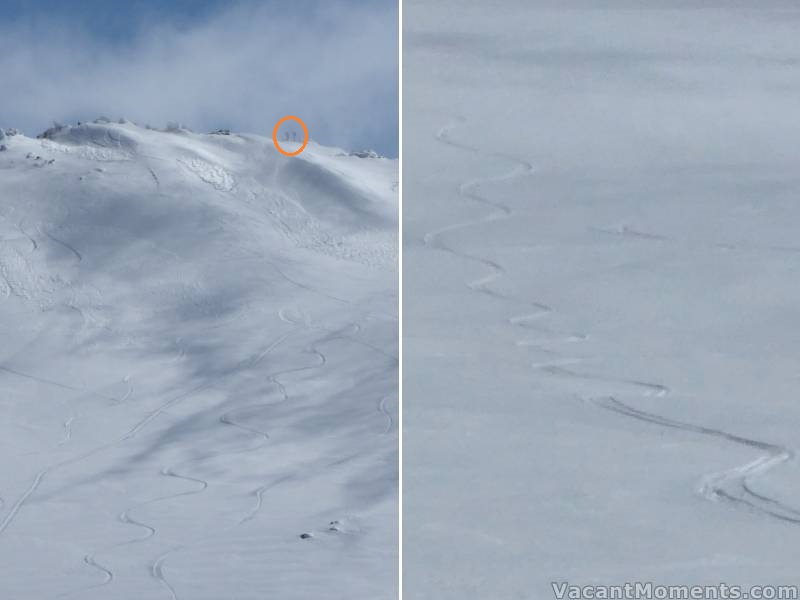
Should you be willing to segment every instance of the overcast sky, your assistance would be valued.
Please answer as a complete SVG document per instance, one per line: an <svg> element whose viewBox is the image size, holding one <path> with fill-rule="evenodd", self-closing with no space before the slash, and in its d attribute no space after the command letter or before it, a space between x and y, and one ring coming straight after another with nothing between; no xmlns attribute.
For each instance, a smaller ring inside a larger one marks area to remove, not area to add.
<svg viewBox="0 0 800 600"><path fill-rule="evenodd" d="M200 131L222 128L270 135L276 120L289 113L305 120L313 139L327 144L353 148L373 148L386 155L397 157L398 129L397 0L326 1L218 0L130 0L121 3L104 0L0 0L0 126L21 128L29 136L41 132L55 120L63 122L92 119L98 116L121 117L160 127L173 120Z"/></svg>

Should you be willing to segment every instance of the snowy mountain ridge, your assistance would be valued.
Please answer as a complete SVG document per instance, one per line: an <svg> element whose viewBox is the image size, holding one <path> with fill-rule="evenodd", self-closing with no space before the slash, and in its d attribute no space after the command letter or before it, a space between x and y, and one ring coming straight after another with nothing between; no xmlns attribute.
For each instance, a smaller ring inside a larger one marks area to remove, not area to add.
<svg viewBox="0 0 800 600"><path fill-rule="evenodd" d="M55 126L33 140L17 134L7 145L12 154L15 147L26 150L47 160L66 155L91 161L108 162L163 160L178 162L184 174L188 173L219 191L235 192L252 199L266 190L271 193L269 210L279 222L283 222L287 233L303 230L306 235L305 244L312 240L316 249L390 268L396 263L397 248L382 244L376 249L372 226L393 228L397 210L396 160L360 160L335 148L329 148L310 142L306 150L294 160L288 160L278 153L270 139L254 135L230 135L197 134L174 126L163 131L140 127L129 122L112 123L102 119L96 122L72 126ZM321 193L334 193L333 202L317 203ZM294 150L300 144L287 141L287 148Z"/></svg>
<svg viewBox="0 0 800 600"><path fill-rule="evenodd" d="M179 128L161 132L127 123L97 122L53 128L38 139L5 130L0 161L0 402L4 417L0 426L0 542L4 593L17 596L95 598L390 598L396 595L397 511L397 160L357 157L312 142L294 159L279 154L270 138L240 134L196 134Z"/></svg>

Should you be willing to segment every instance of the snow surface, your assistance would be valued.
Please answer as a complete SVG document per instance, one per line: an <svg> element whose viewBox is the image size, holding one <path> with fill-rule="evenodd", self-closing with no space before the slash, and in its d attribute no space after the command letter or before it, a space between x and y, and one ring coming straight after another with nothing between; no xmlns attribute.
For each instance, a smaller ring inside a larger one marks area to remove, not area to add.
<svg viewBox="0 0 800 600"><path fill-rule="evenodd" d="M100 122L50 130L44 139L10 136L0 157L0 557L2 598L139 600L145 598L223 599L395 598L397 593L397 161L349 157L341 150L311 143L296 159L279 155L270 139L247 135L201 135L182 130L156 131L129 124Z"/></svg>
<svg viewBox="0 0 800 600"><path fill-rule="evenodd" d="M800 305L799 179L800 12L793 10L702 9L703 2L598 3L508 2L407 1L404 12L404 581L407 599L553 598L552 580L591 585L647 581L663 584L797 584L800 544L800 498L798 373Z"/></svg>

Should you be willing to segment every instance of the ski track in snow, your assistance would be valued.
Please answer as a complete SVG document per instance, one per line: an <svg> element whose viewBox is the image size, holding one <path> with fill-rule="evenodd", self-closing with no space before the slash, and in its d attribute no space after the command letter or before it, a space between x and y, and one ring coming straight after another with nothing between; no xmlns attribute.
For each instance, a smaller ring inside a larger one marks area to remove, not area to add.
<svg viewBox="0 0 800 600"><path fill-rule="evenodd" d="M175 549L162 553L152 564L150 570L152 577L162 585L169 593L172 600L178 600L178 596L174 588L167 580L164 574L163 565L165 560Z"/></svg>
<svg viewBox="0 0 800 600"><path fill-rule="evenodd" d="M468 261L477 263L491 271L487 275L466 282L467 288L505 302L525 306L533 311L513 316L507 319L510 324L537 332L553 343L586 339L587 335L580 333L561 334L538 323L554 312L553 308L544 302L516 297L496 291L490 287L493 282L506 275L506 269L497 261L461 250L445 242L446 234L484 225L497 221L510 219L514 211L508 206L479 193L482 186L532 175L534 171L532 164L525 160L502 153L489 153L484 156L502 159L515 164L509 171L494 176L470 179L460 184L458 190L460 196L472 202L489 208L493 211L483 217L447 225L426 233L423 238L425 244ZM455 141L450 136L450 132L466 120L462 117L457 117L437 132L435 138L441 143L453 148L476 155L484 155L480 149ZM527 344L533 346L533 341Z"/></svg>
<svg viewBox="0 0 800 600"><path fill-rule="evenodd" d="M250 434L255 434L261 438L260 443L254 447L247 447L242 449L220 453L213 453L190 462L195 463L225 454L258 451L269 439L268 433L239 424L231 419L231 414L239 411L259 407L270 408L274 403L261 403L228 411L219 418L220 423L236 426ZM310 345L304 352L314 354L318 359L319 363L286 369L269 374L266 380L274 384L282 396L281 402L290 401L290 396L285 387L276 377L323 367L327 364L327 359L323 353L316 349L316 344L335 338L328 335ZM185 550L201 542L200 540L192 544L179 545L160 555L152 562L150 569L151 575L169 592L172 600L178 600L177 590L167 579L164 573L164 565L167 558L177 552ZM295 476L283 476L256 489L253 493L256 498L256 506L236 524L241 525L255 518L263 504L263 494L280 483L291 479ZM292 335L296 335L295 329L280 336L259 353L248 361L250 368L254 367ZM201 489L162 498L149 502L164 501L186 495L200 493L208 487L208 481L180 475L170 471L170 475L203 484ZM287 311L281 310L278 316L285 322L310 328L305 319L301 322L296 321L287 316ZM154 536L156 530L150 526Z"/></svg>
<svg viewBox="0 0 800 600"><path fill-rule="evenodd" d="M389 395L381 398L378 404L378 411L384 416L386 420L386 424L385 428L382 433L383 435L389 434L392 430L394 426L394 421L392 416L386 408L386 401L390 399Z"/></svg>
<svg viewBox="0 0 800 600"><path fill-rule="evenodd" d="M150 570L152 577L155 579L170 593L172 600L177 600L178 597L174 587L169 583L164 574L163 569L163 563L170 554L185 547L186 546L182 545L173 548L157 557L152 563ZM206 480L185 475L176 472L173 467L166 467L160 472L164 476L171 477L192 483L199 484L199 488L189 490L175 494L167 498L162 499L161 501L203 493L207 489L209 484ZM208 456L201 459L193 460L188 462L194 463L209 457Z"/></svg>
<svg viewBox="0 0 800 600"><path fill-rule="evenodd" d="M0 365L0 370L14 375L41 383L72 391L81 391L78 388L65 384L34 375L16 370L6 366Z"/></svg>
<svg viewBox="0 0 800 600"><path fill-rule="evenodd" d="M317 349L317 345L337 340L344 340L367 346L396 361L397 359L374 346L351 337L359 332L361 326L354 322L337 330L329 330L323 327L311 325L309 318L301 311L296 311L299 319L291 318L289 309L281 309L278 313L279 319L294 326L294 329L281 335L273 341L263 350L246 361L246 367L251 368L256 366L268 355L293 335L297 335L298 328L322 331L326 334L302 351L317 357L316 364L307 365L280 370L267 375L267 381L273 384L282 396L281 402L290 401L290 396L285 386L278 378L286 375L325 367L328 361L324 353ZM269 433L239 424L233 417L237 412L260 407L268 409L276 403L260 403L260 404L237 408L225 412L218 419L220 423L236 427L248 433L259 437L260 441L257 445L220 453L212 453L189 462L196 463L225 454L240 452L254 452L263 447L269 440ZM148 529L148 533L145 537L127 542L143 541L157 535L157 528L130 518L131 510L158 502L168 501L180 497L201 493L209 486L208 481L178 474L167 468L161 473L199 483L202 488L153 499L126 510L123 514L125 522ZM195 544L181 544L158 556L150 565L151 576L155 579L169 592L172 599L177 600L178 596L175 588L167 579L164 573L164 565L168 557L177 552L185 550ZM255 489L252 493L256 499L255 505L236 525L241 525L256 518L263 505L263 496L268 490L285 481L293 479L294 475L280 477ZM282 276L289 281L319 295L330 298L328 294L301 284L289 278L281 271ZM390 420L385 433L389 432L393 424L391 415L386 411L383 398L379 404L379 410ZM158 409L151 416L162 413L163 409ZM349 302L335 297L331 299L352 304ZM344 335L348 329L352 330L351 335ZM112 577L105 582L110 584Z"/></svg>
<svg viewBox="0 0 800 600"><path fill-rule="evenodd" d="M552 308L543 303L515 299L495 291L490 287L491 283L506 274L505 268L497 262L482 256L462 251L444 242L444 238L446 234L483 225L500 220L508 219L513 213L511 208L480 194L478 190L485 184L497 183L532 174L533 168L529 162L505 155L492 153L490 156L509 160L517 164L509 171L495 176L467 180L459 186L459 194L469 200L492 209L492 212L481 218L452 224L430 231L424 235L424 244L452 254L466 260L478 263L490 271L489 275L467 282L467 286L473 290L506 301L520 302L536 309L529 318L538 318L552 312ZM453 141L449 136L449 132L456 127L456 122L441 129L436 135L436 139L446 145L475 154L481 153L478 149Z"/></svg>
<svg viewBox="0 0 800 600"><path fill-rule="evenodd" d="M135 391L135 387L131 381L131 375L126 375L122 381L127 385L127 389L123 397L119 399L118 403L123 403L129 400Z"/></svg>
<svg viewBox="0 0 800 600"><path fill-rule="evenodd" d="M175 470L177 466L161 468L160 475L199 484L199 488L191 489L146 500L124 510L118 517L121 522L145 529L144 536L133 538L107 546L95 552L86 555L84 559L85 564L105 574L103 582L62 594L63 597L70 596L110 584L114 579L114 575L110 568L103 566L96 558L101 552L107 554L118 548L146 541L156 536L158 532L156 528L132 517L131 513L135 510L154 504L201 493L206 490L209 484L204 480L179 473ZM151 576L174 594L173 588L164 578L160 566L168 553L159 556L150 566ZM180 464L186 464L193 463L204 459L194 459ZM174 548L169 552L172 552L179 548Z"/></svg>
<svg viewBox="0 0 800 600"><path fill-rule="evenodd" d="M154 169L153 168L148 166L147 168L149 173L153 180L157 191L160 191L160 181Z"/></svg>
<svg viewBox="0 0 800 600"><path fill-rule="evenodd" d="M36 490L46 475L57 469L90 457L119 443L135 437L152 419L165 410L163 406L146 417L121 437L106 443L73 457L64 460L49 466L37 473L31 484L15 503L0 523L0 535L4 532L13 521L20 509ZM165 403L171 405L177 401L186 397L189 393Z"/></svg>
<svg viewBox="0 0 800 600"><path fill-rule="evenodd" d="M317 344L333 339L330 333L312 344L303 352L314 354L318 359L318 364L309 365L287 369L270 374L268 380L275 384L282 393L282 402L290 402L290 396L285 387L277 378L281 376L324 367L328 363L325 355L316 348ZM251 494L257 499L254 506L239 522L239 526L255 518L262 508L264 493L276 485L293 478L295 476L282 476L255 489ZM304 314L299 313L302 318L297 320L290 317L287 310L281 309L278 316L285 322L308 329L312 328Z"/></svg>
<svg viewBox="0 0 800 600"><path fill-rule="evenodd" d="M17 227L20 232L28 239L32 246L31 252L37 251L39 247L38 242L29 234L27 232L24 228L24 219L19 222Z"/></svg>
<svg viewBox="0 0 800 600"><path fill-rule="evenodd" d="M267 409L272 406L272 403L261 403L229 410L219 417L219 422L223 424L239 428L249 434L256 435L259 439L260 443L256 446L252 448L244 448L241 452L255 451L261 448L269 439L269 435L267 432L243 425L234 419L234 415L238 412L255 408ZM292 335L296 332L290 331L280 336L269 344L264 350L250 358L247 362L247 368L253 368L260 364L263 359L270 354ZM280 385L275 382L276 387Z"/></svg>
<svg viewBox="0 0 800 600"><path fill-rule="evenodd" d="M142 430L168 407L173 405L210 384L206 384L170 400L140 421L126 433L123 436L82 453L49 466L37 473L30 485L16 501L0 523L0 534L1 536L12 523L21 509L33 495L47 475L62 467L70 465L95 455L114 446L137 436ZM113 573L95 561L94 555L86 555L90 560L83 560L87 565L107 573L107 579L102 585L106 585L113 580ZM156 534L156 529L138 522L126 516L130 509L122 513L121 520L146 528L150 531L149 535L136 541L142 541ZM152 500L143 504L167 499L191 493L199 493L196 491L190 491ZM170 472L166 473L162 471L162 475L180 477ZM65 594L66 596L86 589L72 591ZM115 546L124 545L129 542L124 542ZM126 518L122 519L123 514Z"/></svg>
<svg viewBox="0 0 800 600"><path fill-rule="evenodd" d="M64 436L58 443L59 446L66 444L71 441L72 435L72 424L76 418L75 414L70 416L63 422Z"/></svg>
<svg viewBox="0 0 800 600"><path fill-rule="evenodd" d="M108 569L97 563L92 555L86 555L84 558L84 562L89 566L95 569L100 571L104 576L104 581L93 587L100 587L108 584L112 581L114 576L112 572Z"/></svg>
<svg viewBox="0 0 800 600"><path fill-rule="evenodd" d="M83 557L84 564L93 569L100 572L104 578L102 582L78 590L63 592L56 597L61 598L66 598L74 595L80 592L85 592L105 586L112 582L114 578L113 572L107 568L96 562L93 555L88 554Z"/></svg>
<svg viewBox="0 0 800 600"><path fill-rule="evenodd" d="M794 455L793 451L786 447L733 434L717 429L680 421L637 409L620 401L613 397L591 399L596 403L606 409L634 418L661 426L701 434L756 449L765 453L757 458L742 465L705 476L698 490L700 494L712 501L723 500L739 506L743 506L778 519L800 525L800 511L777 500L755 492L748 481L792 459Z"/></svg>
<svg viewBox="0 0 800 600"><path fill-rule="evenodd" d="M189 462L196 463L223 455L241 452L255 452L264 446L269 440L269 433L242 425L234 420L232 415L240 411L255 408L269 408L275 403L260 403L260 404L229 410L221 415L218 420L223 424L237 427L250 435L257 435L260 439L256 446L248 446L240 449L211 453ZM185 550L195 544L181 544L158 556L150 566L151 575L170 593L172 600L177 600L178 596L174 587L167 579L164 573L164 564L167 558L177 552ZM313 346L305 351L316 355L320 362L316 364L291 368L269 374L266 379L273 384L280 393L283 401L288 401L290 397L285 387L277 378L278 376L323 367L327 362L327 358ZM185 496L201 493L209 486L207 481L176 473L170 468L165 468L161 473L201 484L201 488L151 500L145 504L166 501ZM278 337L263 350L246 361L249 368L255 367L269 354L297 332L292 330ZM256 508L239 521L239 525L253 518L261 507L264 492L286 478L282 478L277 481L259 488L254 492L258 500ZM148 528L152 533L146 537L154 537L157 533L156 528L140 523L135 523ZM285 313L282 311L278 314L283 321L297 325L298 323L285 317Z"/></svg>
<svg viewBox="0 0 800 600"><path fill-rule="evenodd" d="M101 535L90 539L98 540L77 554L73 571L82 577L75 581L66 579L43 594L48 597L88 597L90 589L97 596L113 596L127 572L118 563L128 566L140 552L152 550L152 555L136 561L143 569L134 577L141 583L153 588L153 596L162 595L177 600L183 573L175 573L169 565L175 554L195 545L208 542L202 536L198 542L193 520L187 528L181 519L174 523L164 519L163 514L171 515L173 510L181 512L190 508L207 507L217 492L213 477L201 469L203 461L234 453L255 453L270 443L270 408L293 400L295 379L291 374L310 370L308 383L305 376L296 378L298 400L304 400L300 410L306 409L305 393L301 387L307 384L314 387L321 384L316 379L317 373L311 370L321 369L323 378L330 376L337 381L324 352L318 348L334 340L344 340L370 350L367 352L357 348L359 360L363 356L371 364L383 365L379 353L395 364L399 358L382 347L380 333L374 339L366 333L363 339L358 338L361 326L354 322L337 329L341 323L352 319L367 319L373 316L397 320L395 315L369 312L359 301L363 296L371 306L376 293L365 275L363 288L342 287L339 292L339 281L324 283L324 276L319 284L313 278L307 278L301 268L296 278L293 264L301 265L304 258L287 257L285 265L279 258L293 249L283 246L280 239L273 242L268 231L266 250L257 253L255 243L238 248L230 240L240 231L232 227L224 231L229 223L238 226L245 213L237 213L225 203L210 202L201 211L188 202L184 205L176 202L174 223L168 219L174 214L166 210L162 216L159 205L156 216L145 211L140 214L132 209L130 219L126 213L121 216L107 216L119 207L128 206L122 202L115 207L112 202L119 198L114 189L104 187L99 194L83 193L79 186L59 198L60 176L69 172L56 172L55 186L52 181L48 193L32 200L38 201L43 212L37 217L33 211L16 211L12 205L0 218L5 221L13 213L13 221L1 232L0 295L16 301L15 295L35 308L53 309L53 319L64 317L68 327L63 332L53 328L52 337L59 336L56 341L83 343L80 350L88 349L86 355L90 360L96 356L103 358L104 341L96 342L89 330L118 317L124 326L131 326L131 331L118 331L106 327L112 333L127 336L121 340L128 344L120 348L109 346L109 365L116 367L116 361L128 370L118 374L112 393L113 399L101 391L91 393L112 407L128 402L134 395L133 379L142 378L137 382L137 394L144 397L118 410L130 416L116 423L112 434L104 433L100 422L96 431L89 432L92 437L81 439L87 433L89 413L84 411L81 398L76 398L77 404L67 406L52 424L55 433L46 445L54 454L24 473L24 479L17 482L12 497L8 497L8 489L2 489L6 498L0 498L0 539L15 544L18 535L26 535L24 531L33 520L38 524L47 519L47 503L52 497L56 502L66 498L68 494L60 489L54 490L56 479L60 488L63 472L56 475L56 471L67 471L66 467L104 452L116 458L118 446L163 428L155 426L178 404L207 388L218 386L229 375L223 374L211 382L197 385L198 382L172 384L170 374L165 372L164 379L170 383L162 384L160 377L148 377L145 369L140 370L123 362L130 358L139 358L133 354L148 349L146 332L137 338L132 326L147 322L148 311L151 305L161 309L158 301L163 290L174 293L179 299L168 307L176 311L187 309L186 323L201 311L204 318L213 310L214 329L225 329L233 319L241 319L239 305L234 301L229 319L222 301L217 311L212 294L224 292L216 289L198 290L196 287L184 292L181 286L172 286L172 272L164 268L163 273L155 270L152 287L130 288L131 295L150 294L139 303L138 297L130 304L140 311L127 314L119 307L120 290L105 285L107 281L99 278L109 276L125 278L129 270L138 276L144 273L145 258L140 260L137 251L142 243L147 242L146 250L157 248L161 252L157 244L135 233L151 228L158 234L165 223L159 218L166 216L166 225L175 227L180 234L185 224L178 217L193 217L198 214L201 219L211 214L213 219L215 211L230 211L230 219L219 218L218 248L209 245L209 256L214 250L231 248L260 259L275 287L266 290L267 296L288 291L289 302L294 302L295 296L305 302L310 294L320 298L312 298L318 304L321 297L333 302L323 302L326 312L331 307L340 312L332 325L314 323L298 309L281 310L279 318L292 326L281 325L280 330L291 329L259 349L259 351L236 365L232 372L254 369L269 355L284 345L292 348L281 353L279 367L259 369L256 376L267 378L265 387L263 380L259 381L259 396L235 397L232 395L220 406L205 413L205 406L197 414L209 418L208 425L221 432L219 447L194 445L192 440L187 447L176 447L176 455L144 466L145 487L138 492L136 500L143 500L126 507L131 499L114 505L118 521L132 528L117 526L121 531L118 535L105 535L101 530L96 530ZM183 174L183 166L203 183L187 178L187 183L205 199L223 196L213 192L240 192L237 187L253 184L249 170L255 163L242 151L244 159L238 155L238 148L229 155L233 158L225 169L215 166L214 160L191 160L185 163L179 156L177 164L159 162L156 171L145 162L140 165L129 191L138 194L138 187L147 187L143 197L150 198L161 195L161 182L173 184L174 178L168 178L171 172ZM6 357L0 365L0 376L5 376L6 384L32 386L31 381L47 386L45 389L52 396L64 396L71 400L75 393L65 394L64 391L87 393L81 377L86 373L79 362L85 358L83 354L76 353L75 363L79 366L71 373L72 362L64 361L65 369L60 372L45 369L44 365L34 361L19 362ZM307 467L295 469L298 473L272 475L273 480L253 490L265 476L258 474L238 490L243 503L230 525L231 530L257 516L263 506L274 512L265 493L275 486L294 478L305 478ZM185 341L180 337L183 331L167 329L154 350L165 355L162 341L174 340L176 357L167 356L164 362L170 370L191 372L196 365L185 358L195 340ZM119 273L106 273L100 265L110 257L94 253L93 244L115 250L117 241L125 253L113 268L119 268ZM57 142L41 142L43 146L77 156L81 153L68 145L57 144ZM106 133L107 140L95 142L112 148L122 148L122 139ZM379 400L378 409L388 419L387 432L394 425L384 399ZM96 167L86 179L89 182L101 180L107 171ZM108 300L92 282L93 274L98 272L97 285L102 284L108 293ZM198 277L187 267L186 288L189 288ZM211 343L219 342L220 352L227 348L219 339L225 336L215 331ZM80 156L81 160L99 160L101 157L93 152ZM209 259L214 267L228 259L227 255ZM178 526L177 539L168 539L164 532L169 529L171 538L174 527ZM106 216L97 228L89 216ZM254 287L240 290L244 294L265 292ZM264 323L254 323L252 330L256 336ZM316 459L311 468L329 459L326 455ZM70 216L69 205L72 203L79 208ZM87 171L82 164L80 180L82 183ZM255 496L256 506L251 508L249 494ZM132 544L148 544L136 548L121 549ZM85 536L75 536L65 548ZM56 214L59 209L68 211L66 217ZM157 503L172 503L159 507L159 511L152 506ZM135 151L124 148L132 156L121 158L135 158ZM233 295L240 291L237 289L229 291L234 300L238 298ZM374 169L364 171L368 180ZM109 498L119 490L108 489ZM6 303L14 311L18 303ZM275 270L275 276L268 272L270 264ZM378 417L369 413L365 417L370 420ZM204 497L189 498L206 492L212 486ZM8 313L10 321L17 316L13 312ZM125 451L139 444L129 443ZM338 316L345 313L346 319L338 320ZM205 293L211 300L206 300L199 292ZM191 450L188 457L180 451ZM88 534L92 532L84 527L82 533ZM132 243L129 249L126 245L129 237ZM236 328L244 325L244 321L236 323ZM367 409L373 400L367 397ZM262 418L250 420L257 413ZM262 298L249 301L254 305ZM39 299L42 306L32 304ZM383 231L376 231L377 240ZM361 170L353 172L360 178ZM246 341L259 343L257 338ZM119 177L116 171L108 175ZM308 404L313 404L314 398L311 397ZM118 550L112 561L112 552ZM232 196L231 203L239 199ZM99 495L108 490L98 490ZM119 377L126 373L119 384ZM309 263L318 269L320 265ZM163 358L160 354L151 358ZM169 252L175 258L179 255ZM264 325L270 331L270 324ZM42 585L52 585L46 581ZM149 515L162 515L158 518Z"/></svg>
<svg viewBox="0 0 800 600"><path fill-rule="evenodd" d="M176 472L177 465L161 468L160 475L184 480L199 484L201 488L164 495L141 502L122 511L118 517L120 521L146 530L146 535L113 544L88 555L90 561L85 560L86 564L110 574L103 583L86 588L69 592L70 595L112 583L113 574L110 570L96 562L95 558L100 552L108 553L115 549L128 545L145 541L157 535L157 528L132 517L132 512L150 505L175 499L190 495L202 493L210 485L205 480L181 474ZM120 440L128 440L137 435L148 424L168 409L193 394L211 385L206 384L170 400L152 412L125 434ZM151 565L151 575L155 578L174 595L174 589L164 578L161 566L168 553L159 556ZM199 462L217 455L218 453L213 454L181 463L182 465ZM229 423L223 420L225 415L219 418L221 423L239 426L234 423ZM129 387L129 393L132 393L132 387ZM173 548L172 552L179 548Z"/></svg>
<svg viewBox="0 0 800 600"><path fill-rule="evenodd" d="M73 254L76 258L78 262L82 262L83 258L82 254L74 247L68 243L61 239L56 237L46 230L40 227L37 227L37 231L38 231L45 236L55 243L63 247Z"/></svg>
<svg viewBox="0 0 800 600"><path fill-rule="evenodd" d="M13 521L26 501L32 496L50 469L48 468L38 472L27 489L23 493L14 503L0 523L0 535L2 535Z"/></svg>
<svg viewBox="0 0 800 600"><path fill-rule="evenodd" d="M744 253L749 252L769 252L781 254L800 254L800 247L783 245L762 245L743 242L719 242L699 243L668 236L656 233L639 230L623 224L614 228L604 227L590 227L589 231L608 236L614 236L630 240L634 242L670 244L678 244L684 248L690 248L698 250L736 252Z"/></svg>
<svg viewBox="0 0 800 600"><path fill-rule="evenodd" d="M539 321L553 313L554 309L545 303L517 298L491 289L490 285L506 274L506 269L495 260L459 249L444 240L447 234L511 218L514 209L479 193L482 186L531 175L534 169L529 162L509 155L484 151L451 139L450 132L466 119L458 116L437 132L435 138L444 145L477 155L505 159L516 164L512 169L500 175L470 179L460 184L458 190L461 197L491 209L490 213L480 218L449 224L426 233L422 239L426 245L482 266L490 272L486 275L466 282L468 288L509 303L526 304L533 308L533 312L510 317L506 320L514 326L534 330L544 337L536 340L518 340L517 346L533 348L554 358L530 365L552 376L630 386L642 390L643 397L666 397L671 391L667 386L651 382L582 373L564 367L585 362L584 358L565 356L551 348L554 343L585 341L589 336L581 333L559 333L539 325ZM680 421L638 409L611 396L589 398L597 406L613 412L650 423L720 439L762 451L763 455L742 465L704 476L697 492L710 501L724 501L792 524L800 524L800 510L753 490L750 479L762 475L792 459L795 453L786 447L729 433L722 430ZM624 225L616 229L592 227L591 231L649 242L663 243L671 240L663 235L640 231ZM739 245L713 244L714 249L755 249ZM800 251L792 247L769 246L765 250L787 252Z"/></svg>
<svg viewBox="0 0 800 600"><path fill-rule="evenodd" d="M324 353L317 349L317 345L337 340L353 340L342 333L348 329L359 330L360 326L354 323L333 331L310 324L309 320L301 311L297 311L301 318L295 319L288 315L289 311L282 309L279 313L280 318L285 322L311 330L315 329L323 331L325 335L311 344L303 352L315 355L318 359L316 364L295 367L271 373L267 376L267 380L274 384L282 396L281 402L288 402L291 398L285 387L277 378L281 376L325 367L328 361ZM167 579L164 573L164 566L167 558L177 552L182 551L203 541L199 540L192 544L179 545L159 555L150 566L151 575L170 593L171 600L178 600L178 595L175 588ZM254 507L240 519L236 526L242 525L256 518L262 508L264 494L279 484L295 479L296 474L282 475L259 487L251 493L257 498ZM252 367L295 332L291 331L281 336L255 357L254 356ZM394 423L384 404L387 397L383 397L379 403L379 409L389 421L385 433L389 432ZM207 484L204 480L181 476L185 479ZM241 427L250 433L264 433L251 428ZM254 448L248 448L238 451L254 451L260 448L261 444ZM202 489L180 494L199 493L205 490L205 485ZM222 419L233 411L228 411L220 420L228 424L234 424ZM155 528L147 526L152 532L151 536L156 534ZM272 402L263 406L273 406ZM211 455L198 460L203 460L212 456ZM153 500L160 501L168 498Z"/></svg>

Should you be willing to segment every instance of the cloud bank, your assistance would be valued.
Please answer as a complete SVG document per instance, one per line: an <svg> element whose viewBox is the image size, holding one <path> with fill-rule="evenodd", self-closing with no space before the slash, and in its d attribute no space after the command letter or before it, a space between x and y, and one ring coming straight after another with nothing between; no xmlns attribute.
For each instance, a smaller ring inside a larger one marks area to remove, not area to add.
<svg viewBox="0 0 800 600"><path fill-rule="evenodd" d="M138 30L132 40L112 45L74 24L76 20L49 19L7 24L6 33L0 37L0 126L21 128L29 134L43 130L54 120L66 122L103 116L122 117L162 127L167 121L178 121L200 131L220 127L269 135L275 122L286 114L298 115L308 124L311 137L323 143L353 148L372 147L389 156L397 156L398 122L398 87L397 8L389 3L367 2L352 4L324 3L292 3L292 10L277 11L264 5L240 4L222 12L216 12L187 28L153 21Z"/></svg>

